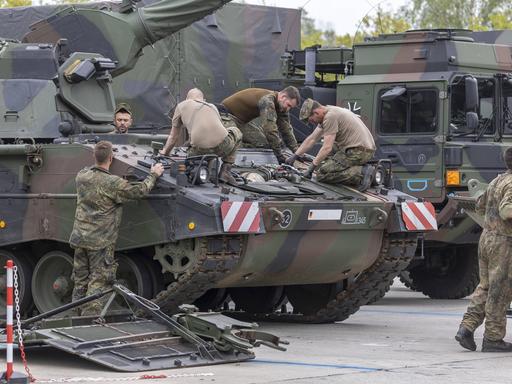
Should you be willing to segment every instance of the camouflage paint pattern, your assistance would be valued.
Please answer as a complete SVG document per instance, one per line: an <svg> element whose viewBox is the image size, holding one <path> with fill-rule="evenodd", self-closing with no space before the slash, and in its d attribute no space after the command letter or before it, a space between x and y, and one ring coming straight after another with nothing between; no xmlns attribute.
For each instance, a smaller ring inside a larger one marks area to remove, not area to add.
<svg viewBox="0 0 512 384"><path fill-rule="evenodd" d="M134 129L150 131L169 128L168 114L172 112L176 104L183 99L190 88L200 87L209 101L218 102L236 91L249 87L251 79L279 77L280 73L280 57L285 49L298 49L300 45L300 10L240 4L228 4L214 14L143 49L144 56L139 57L133 70L115 77L113 86L116 102L127 102L132 106L134 114ZM113 58L114 50L102 28L97 28L92 21L85 20L80 24L59 22L51 27L44 22L33 27L35 31L30 34L31 42L56 43L59 38L68 38L70 51L95 52ZM68 7L60 5L6 9L0 9L0 37L20 39L29 31L30 25ZM118 10L119 4L102 2L90 4L79 4L76 8ZM144 1L138 4L147 5L154 1Z"/></svg>
<svg viewBox="0 0 512 384"><path fill-rule="evenodd" d="M390 198L379 195L359 193L343 187L328 189L307 181L308 185L322 194L308 202L283 201L282 197L271 198L272 194L266 194L266 201L259 203L263 220L258 236L249 235L249 245L239 271L228 279L230 285L260 284L295 284L339 280L340 275L352 276L370 265L377 256L384 230L395 230L389 218L395 210L396 197ZM26 185L19 184L21 165L26 162L26 155L3 155L0 170L2 174L0 208L6 227L1 229L0 246L27 244L37 240L50 240L65 244L70 236L76 204L75 178L78 171L92 163L94 144L45 144L37 152L42 161L41 168L25 171ZM210 184L194 188L176 186L176 181L167 173L157 180L156 186L146 199L125 204L115 250L134 250L178 240L225 233L219 214L220 198L243 199L255 193L238 190L227 193ZM141 144L121 144L137 134L102 135L114 142L115 157L111 167L112 173L133 181L145 179L150 169L138 165L138 160L144 160L151 151L149 146ZM315 220L310 217L312 210L333 210L340 213L340 220ZM290 221L282 225L274 221L275 209L290 213ZM319 262L312 267L312 246L316 249L314 258ZM255 278L248 279L244 277L246 270L251 270ZM318 252L318 244L323 244L324 252ZM195 223L195 228L189 229L190 222ZM88 136L74 138L85 140Z"/></svg>

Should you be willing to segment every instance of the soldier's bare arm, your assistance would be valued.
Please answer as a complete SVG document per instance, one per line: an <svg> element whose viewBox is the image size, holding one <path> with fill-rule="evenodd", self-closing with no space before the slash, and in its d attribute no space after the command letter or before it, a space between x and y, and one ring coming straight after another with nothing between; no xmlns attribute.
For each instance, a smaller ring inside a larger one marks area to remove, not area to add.
<svg viewBox="0 0 512 384"><path fill-rule="evenodd" d="M322 129L318 127L302 142L302 143L298 149L294 152L299 156L305 154L308 150L312 148L315 143L319 141L322 135Z"/></svg>
<svg viewBox="0 0 512 384"><path fill-rule="evenodd" d="M333 146L335 139L336 135L335 134L331 134L329 135L325 135L323 138L323 144L321 148L312 163L316 166L320 165L320 163L332 153Z"/></svg>
<svg viewBox="0 0 512 384"><path fill-rule="evenodd" d="M179 137L180 131L183 125L181 118L181 115L179 107L177 107L173 116L172 121L172 126L170 134L163 149L159 153L163 155L168 155L170 151L174 148Z"/></svg>

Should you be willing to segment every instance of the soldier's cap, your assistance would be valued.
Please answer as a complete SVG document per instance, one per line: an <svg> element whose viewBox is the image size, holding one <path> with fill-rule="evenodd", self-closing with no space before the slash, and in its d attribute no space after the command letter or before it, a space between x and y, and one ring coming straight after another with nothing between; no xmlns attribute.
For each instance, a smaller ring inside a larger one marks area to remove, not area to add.
<svg viewBox="0 0 512 384"><path fill-rule="evenodd" d="M312 113L313 103L314 105L314 100L310 98L307 98L302 105L299 115L299 119L304 122L307 122Z"/></svg>
<svg viewBox="0 0 512 384"><path fill-rule="evenodd" d="M116 115L118 112L122 112L127 113L131 115L132 115L132 112L130 107L129 104L125 103L119 103L116 107L115 111Z"/></svg>

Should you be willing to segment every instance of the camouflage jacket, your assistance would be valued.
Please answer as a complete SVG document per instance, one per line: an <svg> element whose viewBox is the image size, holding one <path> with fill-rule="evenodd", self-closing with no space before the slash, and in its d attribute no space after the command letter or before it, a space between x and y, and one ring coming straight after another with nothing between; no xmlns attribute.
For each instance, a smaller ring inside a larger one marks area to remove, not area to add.
<svg viewBox="0 0 512 384"><path fill-rule="evenodd" d="M272 93L262 97L259 101L258 105L260 112L260 116L262 120L262 128L270 146L278 158L283 157L281 147L281 137L287 147L291 149L294 152L299 148L291 126L288 112L279 112L279 107L277 101L277 93Z"/></svg>
<svg viewBox="0 0 512 384"><path fill-rule="evenodd" d="M154 174L149 175L143 182L131 183L103 169L94 166L82 169L76 177L77 205L73 229L69 241L71 246L75 248L84 248L94 250L98 250L114 244L117 240L118 231L122 215L122 203L131 200L139 199L148 194L155 184L158 177Z"/></svg>
<svg viewBox="0 0 512 384"><path fill-rule="evenodd" d="M492 180L484 194L478 199L476 209L479 214L484 215L484 229L505 236L512 236L512 171L507 171L506 173L499 175L493 180Z"/></svg>

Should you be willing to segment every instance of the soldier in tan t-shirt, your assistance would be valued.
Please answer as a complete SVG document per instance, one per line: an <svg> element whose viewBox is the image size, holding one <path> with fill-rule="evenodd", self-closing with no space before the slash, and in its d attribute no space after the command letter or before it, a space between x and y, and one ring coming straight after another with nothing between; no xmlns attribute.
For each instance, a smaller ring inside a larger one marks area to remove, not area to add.
<svg viewBox="0 0 512 384"><path fill-rule="evenodd" d="M190 147L188 151L189 156L208 154L215 154L222 158L223 163L219 175L221 180L230 183L235 183L235 180L231 174L230 170L235 160L236 151L239 147L242 139L242 134L238 128L233 125L225 126L215 105L205 102L203 93L199 89L195 88L189 91L187 95L187 99L179 103L176 108L172 120L172 126L170 134L164 147L159 153L167 156L174 147L179 137L180 131L183 127L186 128L190 139Z"/></svg>
<svg viewBox="0 0 512 384"><path fill-rule="evenodd" d="M317 142L323 137L323 144L317 155L306 172L304 176L311 178L312 174L316 169L317 181L333 184L343 183L356 186L361 190L367 189L371 183L374 167L370 166L362 167L373 157L376 148L375 143L370 131L358 116L347 109L334 106L324 106L311 99L307 99L302 106L299 119L318 124L316 129L304 141L295 153L287 159L286 163L292 165L299 157L305 153Z"/></svg>

